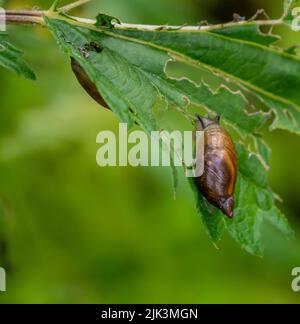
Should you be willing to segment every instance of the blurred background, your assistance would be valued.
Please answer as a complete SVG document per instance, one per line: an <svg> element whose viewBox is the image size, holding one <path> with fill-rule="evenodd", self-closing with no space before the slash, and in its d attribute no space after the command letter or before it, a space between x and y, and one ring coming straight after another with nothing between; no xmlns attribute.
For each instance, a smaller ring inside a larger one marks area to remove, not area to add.
<svg viewBox="0 0 300 324"><path fill-rule="evenodd" d="M291 270L300 264L300 171L300 137L280 131L265 134L273 152L270 181L273 188L283 199L282 209L288 217L297 237L293 242L286 241L276 230L266 224L264 231L265 257L261 259L247 255L226 233L218 251L210 242L195 210L193 196L185 181L181 179L177 200L174 202L169 169L163 168L98 168L95 158L97 149L95 139L100 130L117 130L119 122L113 114L99 107L80 87L71 73L68 60L59 50L49 32L38 27L9 27L10 38L22 51L39 78L37 82L28 81L0 68L0 198L3 206L0 210L0 265L8 270L7 293L0 293L0 303L300 303L300 293L291 292ZM233 12L249 18L259 9L264 8L272 18L280 17L282 10L282 0L95 0L89 5L77 11L78 15L93 17L100 11L118 17L124 22L158 24L195 24L207 19L210 23L231 21ZM52 1L1 1L6 8L49 8ZM280 45L285 47L299 43L300 35L283 28L275 30L283 36ZM196 80L202 79L201 73L172 66L172 74L190 74Z"/></svg>

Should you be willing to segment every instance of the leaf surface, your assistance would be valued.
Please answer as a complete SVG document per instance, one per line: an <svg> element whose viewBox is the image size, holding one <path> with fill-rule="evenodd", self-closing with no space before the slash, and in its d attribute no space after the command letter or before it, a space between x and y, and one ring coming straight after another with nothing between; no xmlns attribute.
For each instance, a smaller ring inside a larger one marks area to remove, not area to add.
<svg viewBox="0 0 300 324"><path fill-rule="evenodd" d="M6 40L6 35L0 33L0 66L1 66L22 76L29 79L34 80L36 79L35 75L25 62L22 57L23 55L24 54L12 45Z"/></svg>
<svg viewBox="0 0 300 324"><path fill-rule="evenodd" d="M275 121L272 126L273 129L283 129L300 134L300 58L269 46L270 40L262 41L262 36L253 36L255 22L240 24L235 32L225 29L198 32L166 31L115 30L114 33L126 38L167 51L176 58L185 62L203 67L219 75L232 80L242 88L254 94L264 102L275 115ZM247 38L242 32L242 27L251 31ZM273 36L264 36L268 39Z"/></svg>
<svg viewBox="0 0 300 324"><path fill-rule="evenodd" d="M264 218L268 220L290 238L292 233L287 221L275 204L275 195L268 186L268 173L270 157L270 150L257 133L270 118L270 113L260 112L248 113L249 104L240 91L234 92L223 85L213 92L206 83L196 84L185 78L179 80L168 77L165 70L168 62L175 58L197 65L203 66L235 81L244 89L251 91L267 104L277 115L272 127L298 132L300 123L299 115L300 93L297 89L300 85L300 62L298 58L269 47L277 39L275 36L262 34L256 25L252 23L205 32L157 31L117 30L108 28L97 29L81 27L60 19L52 19L45 17L46 24L53 33L57 41L66 54L76 59L97 87L106 102L122 121L132 125L135 121L148 131L160 129L154 107L163 106L165 110L175 106L184 116L189 114L188 107L190 103L221 115L225 122L236 129L242 138L255 138L257 154L249 153L241 143L236 145L239 161L239 171L235 195L235 217L230 221L218 210L209 204L199 191L194 179L190 180L196 198L197 208L210 237L214 243L219 243L225 228L242 248L255 255L262 255L261 231Z"/></svg>

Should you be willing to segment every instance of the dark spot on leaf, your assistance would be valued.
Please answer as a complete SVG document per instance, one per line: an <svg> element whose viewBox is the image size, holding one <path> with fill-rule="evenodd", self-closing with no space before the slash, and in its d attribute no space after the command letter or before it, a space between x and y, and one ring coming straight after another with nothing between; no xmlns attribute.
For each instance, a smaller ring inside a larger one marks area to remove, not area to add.
<svg viewBox="0 0 300 324"><path fill-rule="evenodd" d="M94 42L91 42L85 45L85 49L89 51L93 51L97 53L101 53L103 51L103 47L98 43Z"/></svg>
<svg viewBox="0 0 300 324"><path fill-rule="evenodd" d="M94 42L91 42L86 44L85 43L84 47L79 48L79 50L84 58L89 58L91 52L101 53L103 50L102 46L98 43Z"/></svg>

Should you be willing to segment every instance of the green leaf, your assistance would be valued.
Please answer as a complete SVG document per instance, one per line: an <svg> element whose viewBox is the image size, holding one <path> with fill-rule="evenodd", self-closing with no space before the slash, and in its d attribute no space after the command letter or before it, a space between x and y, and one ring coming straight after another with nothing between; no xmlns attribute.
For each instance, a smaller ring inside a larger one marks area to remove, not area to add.
<svg viewBox="0 0 300 324"><path fill-rule="evenodd" d="M204 83L197 85L186 79L179 80L168 78L164 71L167 63L171 59L168 53L142 44L110 36L103 32L97 32L71 25L66 22L47 18L46 22L53 32L64 51L78 60L91 78L97 85L106 102L110 105L112 110L124 121L132 123L131 110L135 112L135 117L145 124L151 119L150 112L154 102L158 102L160 96L169 103L178 106L184 112L189 102L204 107L221 115L225 121L234 127L243 135L253 135L271 116L261 112L249 114L245 109L248 103L240 92L233 92L223 86L213 93ZM98 42L105 50L101 53L90 53L88 59L82 55L81 49L91 42ZM121 102L132 92L119 92L125 81L128 88L134 89L137 94L142 87L147 94L145 102L143 96L132 98L127 98L125 103ZM146 125L148 129L155 128L155 123L152 119L151 124ZM113 85L111 81L111 74L116 75L118 72L118 81L115 77ZM136 76L136 83L132 78L128 79L127 75ZM114 94L114 99L110 97ZM121 112L120 107L124 107Z"/></svg>
<svg viewBox="0 0 300 324"><path fill-rule="evenodd" d="M247 40L236 37L242 33L234 33L235 37L223 30L219 34L215 28L210 31L197 31L193 32L179 31L145 31L133 30L114 30L111 34L150 46L166 51L179 60L203 67L224 77L232 80L243 89L251 92L263 101L275 114L276 118L272 128L280 128L294 132L300 133L300 58L263 44L261 40L257 43L257 39L249 37ZM254 28L255 22L249 23L245 22L242 26L249 29Z"/></svg>
<svg viewBox="0 0 300 324"><path fill-rule="evenodd" d="M261 230L263 219L267 218L285 233L289 233L288 222L275 206L275 196L268 186L268 171L271 152L261 138L255 135L270 117L270 113L257 112L251 113L247 112L249 104L241 92L234 92L223 86L213 92L206 84L202 83L198 85L186 79L179 80L168 77L165 72L166 64L171 60L172 56L206 66L238 81L241 85L262 97L272 100L277 104L285 101L298 103L299 94L295 89L300 81L296 73L299 67L297 59L290 55L284 54L269 47L271 39L266 40L253 25L246 27L248 31L242 39L242 26L231 31L186 33L181 31L147 32L130 30L122 31L114 29L110 31L79 27L64 20L50 19L46 17L45 22L54 35L64 52L76 59L97 87L103 98L121 120L130 124L137 122L148 131L159 129L154 109L159 106L164 109L170 109L175 106L184 114L188 113L188 105L192 104L220 114L226 123L234 127L243 137L254 138L258 154L251 154L241 145L237 145L239 171L235 195L235 216L233 220L227 220L221 211L210 205L199 191L194 179L190 180L196 198L198 211L212 241L216 243L221 239L224 228L247 251L255 255L262 255ZM284 125L291 131L291 118ZM284 120L282 116L276 116L282 125ZM287 113L289 117L294 116L291 108ZM286 110L278 107L278 114ZM94 50L92 44L97 44L98 50ZM263 76L264 80L259 80L256 76ZM277 80L281 76L287 78Z"/></svg>
<svg viewBox="0 0 300 324"><path fill-rule="evenodd" d="M189 178L189 182L194 193L196 202L196 207L209 236L213 243L217 244L221 240L225 227L225 221L224 216L221 211L220 211L210 204L207 201L202 195L198 188L195 178Z"/></svg>
<svg viewBox="0 0 300 324"><path fill-rule="evenodd" d="M29 79L35 80L36 78L35 74L32 71L27 65L22 58L22 52L17 49L12 45L8 42L6 40L6 35L0 33L0 66L1 66L12 71Z"/></svg>
<svg viewBox="0 0 300 324"><path fill-rule="evenodd" d="M239 243L239 245L249 253L259 257L263 256L263 249L261 241L261 233L260 229L262 224L263 219L261 214L257 212L256 207L248 206L243 209L239 209L235 216L234 220L227 220L227 228L229 233L235 241Z"/></svg>
<svg viewBox="0 0 300 324"><path fill-rule="evenodd" d="M128 64L127 60L112 49L108 47L101 41L101 37L106 37L103 33L93 32L89 30L76 27L65 22L46 18L46 22L53 32L59 44L66 53L76 59L91 79L96 85L104 100L122 121L128 123L130 127L137 120L146 130L150 131L157 128L152 109L160 99L155 87L149 83L145 75L136 66ZM98 41L104 49L101 53L94 51L87 52L88 44Z"/></svg>
<svg viewBox="0 0 300 324"><path fill-rule="evenodd" d="M256 143L255 141L256 149L256 150L258 154L261 158L264 163L265 163L267 168L270 166L271 158L271 150L261 137L256 137Z"/></svg>
<svg viewBox="0 0 300 324"><path fill-rule="evenodd" d="M167 79L168 84L166 88L166 82L160 82L156 84L160 87L160 91L168 98L180 107L184 108L185 101L182 102L183 98L188 98L191 103L207 108L209 111L213 111L222 116L223 121L224 120L238 131L242 135L252 135L258 131L266 122L270 118L269 114L261 112L249 113L246 110L248 103L240 92L233 92L223 85L215 92L211 91L207 85L203 83L199 85L197 85L186 79L177 80Z"/></svg>
<svg viewBox="0 0 300 324"><path fill-rule="evenodd" d="M280 37L272 34L267 34L263 33L257 25L248 23L248 24L239 25L235 26L212 30L213 33L225 36L226 37L252 42L268 46L276 42L280 39Z"/></svg>
<svg viewBox="0 0 300 324"><path fill-rule="evenodd" d="M247 251L255 255L261 256L263 252L262 244L260 239L263 221L264 217L269 220L283 232L290 237L292 232L285 217L281 214L279 210L275 205L275 195L268 186L268 175L267 171L256 154L249 153L242 144L237 144L236 148L238 155L239 172L235 195L235 217L231 220L227 220L227 228L232 237Z"/></svg>
<svg viewBox="0 0 300 324"><path fill-rule="evenodd" d="M288 238L290 239L294 239L295 238L295 234L293 230L291 228L286 218L285 217L277 207L274 207L266 213L264 215L265 219L269 222L281 232Z"/></svg>

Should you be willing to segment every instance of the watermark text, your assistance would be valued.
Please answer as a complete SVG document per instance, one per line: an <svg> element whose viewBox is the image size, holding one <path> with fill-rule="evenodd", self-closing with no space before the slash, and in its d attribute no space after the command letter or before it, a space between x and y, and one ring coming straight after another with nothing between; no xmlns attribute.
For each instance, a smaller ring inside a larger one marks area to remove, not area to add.
<svg viewBox="0 0 300 324"><path fill-rule="evenodd" d="M293 291L296 292L300 292L300 267L297 267L292 270L292 276L295 278L292 280L292 284L291 286Z"/></svg>
<svg viewBox="0 0 300 324"><path fill-rule="evenodd" d="M149 136L145 131L138 130L128 133L127 124L120 122L118 135L110 131L102 131L97 135L96 143L101 145L97 152L96 160L99 167L114 167L119 166L123 167L128 166L136 167L140 166L145 167L168 167L172 166L179 167L185 167L186 177L200 177L204 171L204 131L174 131L170 132L166 131L153 131Z"/></svg>
<svg viewBox="0 0 300 324"><path fill-rule="evenodd" d="M6 273L5 269L0 267L0 292L5 292L6 290Z"/></svg>
<svg viewBox="0 0 300 324"><path fill-rule="evenodd" d="M4 9L0 7L0 32L6 32L6 14L5 9Z"/></svg>
<svg viewBox="0 0 300 324"><path fill-rule="evenodd" d="M292 29L297 32L300 31L300 7L295 7L292 11L292 15L294 18L292 21Z"/></svg>

